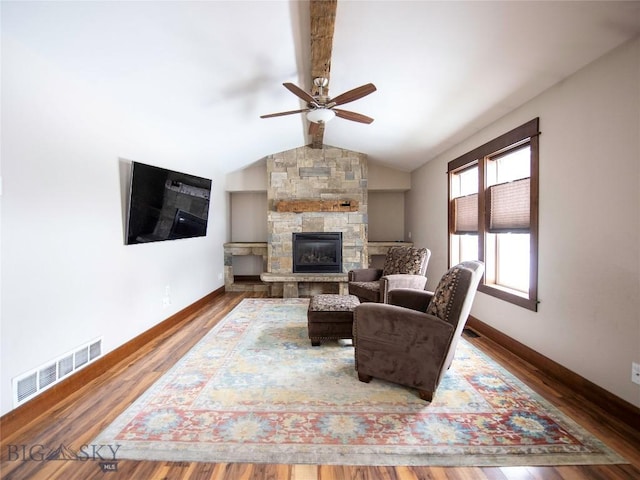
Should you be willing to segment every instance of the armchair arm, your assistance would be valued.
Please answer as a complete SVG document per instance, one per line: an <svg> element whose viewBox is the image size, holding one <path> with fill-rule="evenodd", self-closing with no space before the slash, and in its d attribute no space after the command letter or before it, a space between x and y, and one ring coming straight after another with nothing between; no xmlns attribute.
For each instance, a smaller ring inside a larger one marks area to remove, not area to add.
<svg viewBox="0 0 640 480"><path fill-rule="evenodd" d="M364 269L360 269L350 270L348 273L348 281L366 282L379 280L382 275L382 269L372 268L368 268Z"/></svg>
<svg viewBox="0 0 640 480"><path fill-rule="evenodd" d="M394 305L400 306L421 312L425 312L434 294L434 292L424 290L406 289L394 289L389 292L388 297L388 303Z"/></svg>
<svg viewBox="0 0 640 480"><path fill-rule="evenodd" d="M382 303L388 303L388 292L393 289L409 289L424 290L428 278L422 275L404 274L393 274L381 277L381 286L380 284L381 299Z"/></svg>
<svg viewBox="0 0 640 480"><path fill-rule="evenodd" d="M408 345L419 345L422 340L429 343L435 338L445 339L447 342L455 330L451 324L435 316L394 305L366 302L357 306L354 311L354 327L357 331L358 339L367 338L371 340L379 339L384 344L396 344L404 348Z"/></svg>

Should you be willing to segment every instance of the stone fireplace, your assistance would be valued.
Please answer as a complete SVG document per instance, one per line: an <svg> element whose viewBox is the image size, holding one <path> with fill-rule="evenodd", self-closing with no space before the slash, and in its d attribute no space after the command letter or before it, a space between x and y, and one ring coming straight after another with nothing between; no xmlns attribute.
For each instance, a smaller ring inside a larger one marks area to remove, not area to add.
<svg viewBox="0 0 640 480"><path fill-rule="evenodd" d="M365 154L328 146L318 150L306 146L267 156L268 193L267 234L268 232L267 272L271 274L301 274L294 271L293 258L293 233L340 233L342 240L340 273L345 273L349 270L366 266L368 257L367 250L367 159Z"/></svg>

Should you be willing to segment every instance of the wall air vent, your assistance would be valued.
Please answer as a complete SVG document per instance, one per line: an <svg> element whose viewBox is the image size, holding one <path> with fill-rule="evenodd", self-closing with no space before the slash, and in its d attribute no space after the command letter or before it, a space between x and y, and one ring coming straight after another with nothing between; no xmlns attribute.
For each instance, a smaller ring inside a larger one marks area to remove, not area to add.
<svg viewBox="0 0 640 480"><path fill-rule="evenodd" d="M65 376L73 371L74 367L73 359L73 355L68 355L58 361L58 374L61 376Z"/></svg>
<svg viewBox="0 0 640 480"><path fill-rule="evenodd" d="M96 358L100 356L102 351L101 346L101 340L99 340L89 345L89 361L93 361Z"/></svg>
<svg viewBox="0 0 640 480"><path fill-rule="evenodd" d="M38 371L38 387L40 391L53 383L57 380L57 361L52 364L48 365Z"/></svg>
<svg viewBox="0 0 640 480"><path fill-rule="evenodd" d="M13 403L14 408L29 400L38 394L54 385L73 373L91 363L102 355L102 338L95 339L68 352L48 362L13 379Z"/></svg>
<svg viewBox="0 0 640 480"><path fill-rule="evenodd" d="M25 376L17 381L14 390L16 394L16 399L18 404L34 395L38 391L37 380L37 372L35 372L26 376ZM14 400L14 404L16 403Z"/></svg>
<svg viewBox="0 0 640 480"><path fill-rule="evenodd" d="M85 347L75 352L75 368L77 369L81 367L87 363L89 358L88 347Z"/></svg>

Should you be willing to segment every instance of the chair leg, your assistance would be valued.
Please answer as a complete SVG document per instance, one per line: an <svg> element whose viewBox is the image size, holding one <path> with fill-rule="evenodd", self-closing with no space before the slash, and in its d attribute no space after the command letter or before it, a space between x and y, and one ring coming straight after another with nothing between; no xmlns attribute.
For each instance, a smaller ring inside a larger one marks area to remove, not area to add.
<svg viewBox="0 0 640 480"><path fill-rule="evenodd" d="M419 395L421 399L426 401L428 402L432 402L433 398L433 392L430 392L422 390L418 390Z"/></svg>
<svg viewBox="0 0 640 480"><path fill-rule="evenodd" d="M358 374L358 378L361 382L368 383L371 381L372 377L371 375L364 374L359 372Z"/></svg>

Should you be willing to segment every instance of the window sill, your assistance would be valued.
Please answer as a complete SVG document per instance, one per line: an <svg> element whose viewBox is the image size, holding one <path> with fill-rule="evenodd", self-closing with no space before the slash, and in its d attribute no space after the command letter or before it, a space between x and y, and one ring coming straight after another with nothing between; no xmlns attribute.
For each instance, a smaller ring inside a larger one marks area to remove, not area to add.
<svg viewBox="0 0 640 480"><path fill-rule="evenodd" d="M478 291L510 303L514 304L532 311L537 311L538 301L534 298L529 298L526 294L495 285L480 284L478 288Z"/></svg>

